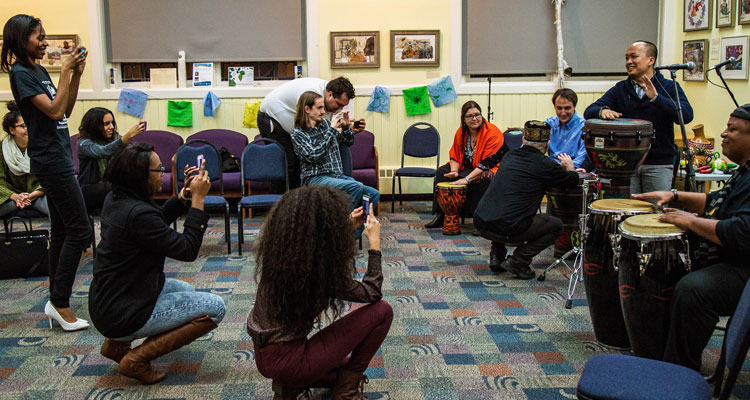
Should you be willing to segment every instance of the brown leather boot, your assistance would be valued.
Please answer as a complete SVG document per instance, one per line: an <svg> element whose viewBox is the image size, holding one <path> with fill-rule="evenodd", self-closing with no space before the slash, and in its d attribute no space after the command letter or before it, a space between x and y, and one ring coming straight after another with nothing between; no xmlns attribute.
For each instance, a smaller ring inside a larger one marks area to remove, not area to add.
<svg viewBox="0 0 750 400"><path fill-rule="evenodd" d="M140 345L128 352L119 363L118 370L121 374L138 380L143 384L149 385L159 382L166 377L166 373L154 371L151 367L150 361L160 356L176 350L209 332L217 327L207 314L186 324L169 331L148 338Z"/></svg>
<svg viewBox="0 0 750 400"><path fill-rule="evenodd" d="M106 338L100 349L100 354L114 361L119 363L124 356L130 351L131 341L119 341Z"/></svg>
<svg viewBox="0 0 750 400"><path fill-rule="evenodd" d="M340 368L337 375L337 379L332 390L332 396L333 400L367 400L363 393L364 387L369 381L367 376L356 372Z"/></svg>

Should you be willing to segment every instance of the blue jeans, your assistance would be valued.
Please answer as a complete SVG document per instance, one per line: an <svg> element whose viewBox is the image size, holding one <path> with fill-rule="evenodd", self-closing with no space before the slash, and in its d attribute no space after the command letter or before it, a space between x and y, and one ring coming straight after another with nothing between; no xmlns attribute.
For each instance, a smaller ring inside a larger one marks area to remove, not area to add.
<svg viewBox="0 0 750 400"><path fill-rule="evenodd" d="M130 335L114 339L122 341L130 341L141 338L150 337L174 329L207 314L217 325L225 315L226 306L222 298L218 295L195 291L194 287L188 283L178 280L167 278L150 317L146 324Z"/></svg>
<svg viewBox="0 0 750 400"><path fill-rule="evenodd" d="M307 181L307 185L325 185L337 188L348 194L352 201L352 210L362 205L362 198L363 194L368 195L373 206L373 210L377 208L380 194L376 189L365 185L351 177L344 175L337 177L329 175L319 175L311 178ZM357 238L361 237L364 226L360 226L354 233Z"/></svg>
<svg viewBox="0 0 750 400"><path fill-rule="evenodd" d="M69 301L82 252L90 243L92 231L79 184L72 171L49 175L39 174L35 175L38 181L44 189L48 207L50 220L49 278L50 284L50 303L59 308L66 308L70 306Z"/></svg>

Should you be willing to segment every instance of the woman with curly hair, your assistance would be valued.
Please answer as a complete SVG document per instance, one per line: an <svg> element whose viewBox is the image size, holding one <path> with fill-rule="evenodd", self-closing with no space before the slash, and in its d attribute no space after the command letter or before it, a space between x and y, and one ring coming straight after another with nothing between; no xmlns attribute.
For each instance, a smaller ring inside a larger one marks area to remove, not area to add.
<svg viewBox="0 0 750 400"><path fill-rule="evenodd" d="M7 135L2 141L0 156L0 217L22 209L32 208L48 216L47 202L42 188L34 176L30 174L30 160L27 152L28 144L28 130L20 111L14 101L8 101L7 106L9 111L2 120L2 126Z"/></svg>
<svg viewBox="0 0 750 400"><path fill-rule="evenodd" d="M79 139L77 143L77 156L79 160L79 173L77 178L88 210L92 211L102 208L106 196L111 186L102 181L102 177L115 151L124 144L128 143L130 139L144 131L144 123L140 122L132 127L122 137L117 131L117 125L112 111L102 107L95 107L88 110L83 116L79 130Z"/></svg>
<svg viewBox="0 0 750 400"><path fill-rule="evenodd" d="M368 378L363 373L389 331L393 316L392 307L382 299L381 286L383 278L381 268L380 225L370 209L363 228L370 245L367 270L362 281L353 280L355 248L353 229L362 224L364 212L361 206L347 215L350 201L342 191L326 186L306 186L286 193L270 213L263 226L255 248L257 264L256 277L259 281L256 302L247 320L247 329L254 342L256 366L263 376L273 379L274 399L293 399L310 387L333 387L333 399L363 399L362 389ZM322 322L322 314L332 323L308 339L308 333ZM343 315L346 302L372 303Z"/></svg>

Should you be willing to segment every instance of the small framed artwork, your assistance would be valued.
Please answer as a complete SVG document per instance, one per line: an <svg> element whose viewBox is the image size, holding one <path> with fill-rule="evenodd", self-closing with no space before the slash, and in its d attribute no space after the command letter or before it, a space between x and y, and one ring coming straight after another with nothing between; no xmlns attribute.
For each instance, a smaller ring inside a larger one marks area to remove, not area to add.
<svg viewBox="0 0 750 400"><path fill-rule="evenodd" d="M738 12L739 18L738 17L739 24L750 24L750 0L738 0L739 4L739 8Z"/></svg>
<svg viewBox="0 0 750 400"><path fill-rule="evenodd" d="M684 0L684 12L683 10L684 20L683 31L711 30L712 10L712 5L713 1L709 0Z"/></svg>
<svg viewBox="0 0 750 400"><path fill-rule="evenodd" d="M39 63L46 69L49 71L60 71L63 59L68 56L73 54L74 49L78 44L78 36L75 34L67 34L65 35L47 35L46 38L48 45L47 49L42 59Z"/></svg>
<svg viewBox="0 0 750 400"><path fill-rule="evenodd" d="M401 31L390 31L390 67L427 66L439 66L440 40L440 30L403 30Z"/></svg>
<svg viewBox="0 0 750 400"><path fill-rule="evenodd" d="M706 49L707 51L708 42L706 38L701 40L696 40L684 41L683 46L683 63L694 62L697 68L691 71L687 70L683 71L683 81L705 81L706 79L705 73L707 66Z"/></svg>
<svg viewBox="0 0 750 400"><path fill-rule="evenodd" d="M736 4L735 0L716 0L716 22L715 26L718 28L729 27L735 26Z"/></svg>
<svg viewBox="0 0 750 400"><path fill-rule="evenodd" d="M748 40L748 36L741 36L737 37L729 37L721 39L721 47L720 58L722 62L734 56L738 61L734 65L728 64L725 68L723 75L726 79L744 80L748 79L748 66L744 59L743 55L747 52Z"/></svg>
<svg viewBox="0 0 750 400"><path fill-rule="evenodd" d="M380 67L380 56L379 35L379 31L361 32L330 32L330 68L347 68Z"/></svg>

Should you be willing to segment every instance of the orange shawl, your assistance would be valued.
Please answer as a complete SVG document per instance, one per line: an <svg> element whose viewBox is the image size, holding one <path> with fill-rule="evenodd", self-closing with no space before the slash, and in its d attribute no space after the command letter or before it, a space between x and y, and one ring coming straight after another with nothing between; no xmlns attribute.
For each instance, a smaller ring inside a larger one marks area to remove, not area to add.
<svg viewBox="0 0 750 400"><path fill-rule="evenodd" d="M478 134L477 141L472 165L475 169L480 161L496 153L502 146L504 142L504 136L497 126L485 120ZM462 128L459 127L454 136L454 141L449 154L450 159L459 163L459 171L464 168L463 164L465 140L462 136ZM498 165L493 165L489 171L496 173Z"/></svg>

